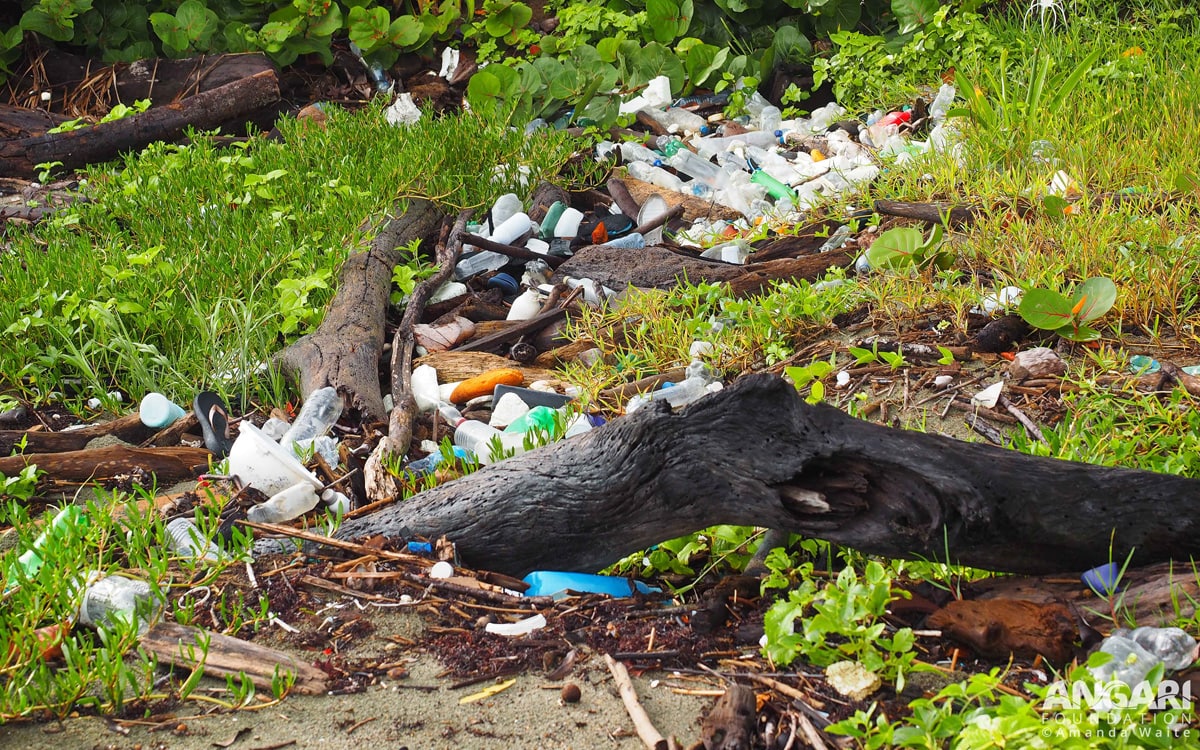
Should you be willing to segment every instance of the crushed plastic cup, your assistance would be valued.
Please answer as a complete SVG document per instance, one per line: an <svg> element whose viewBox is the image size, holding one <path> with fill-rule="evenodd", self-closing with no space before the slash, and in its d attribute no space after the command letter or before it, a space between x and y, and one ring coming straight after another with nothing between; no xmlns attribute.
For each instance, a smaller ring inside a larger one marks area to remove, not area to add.
<svg viewBox="0 0 1200 750"><path fill-rule="evenodd" d="M150 428L161 429L169 426L185 415L185 411L179 406L168 399L164 394L152 392L145 395L139 405L139 415L143 424Z"/></svg>
<svg viewBox="0 0 1200 750"><path fill-rule="evenodd" d="M515 637L528 634L545 627L547 622L543 615L538 614L512 623L488 623L485 627L485 631L489 633L509 637Z"/></svg>
<svg viewBox="0 0 1200 750"><path fill-rule="evenodd" d="M243 482L270 496L283 491L297 484L306 482L318 491L324 486L291 452L269 438L258 428L248 422L243 422L237 439L234 443L228 457L229 473L237 477Z"/></svg>

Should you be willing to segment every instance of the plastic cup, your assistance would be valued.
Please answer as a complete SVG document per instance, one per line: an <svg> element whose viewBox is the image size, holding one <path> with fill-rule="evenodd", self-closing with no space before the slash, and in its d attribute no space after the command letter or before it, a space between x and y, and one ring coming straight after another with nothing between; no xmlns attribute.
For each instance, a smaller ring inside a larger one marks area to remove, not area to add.
<svg viewBox="0 0 1200 750"><path fill-rule="evenodd" d="M228 456L229 473L238 477L244 483L252 486L271 497L299 483L308 482L318 491L324 486L290 451L283 448L264 434L261 430L248 422L243 422L240 427L239 435Z"/></svg>
<svg viewBox="0 0 1200 750"><path fill-rule="evenodd" d="M171 401L161 393L152 392L145 395L139 405L139 415L142 422L148 427L159 429L165 428L184 416L185 412L181 407Z"/></svg>

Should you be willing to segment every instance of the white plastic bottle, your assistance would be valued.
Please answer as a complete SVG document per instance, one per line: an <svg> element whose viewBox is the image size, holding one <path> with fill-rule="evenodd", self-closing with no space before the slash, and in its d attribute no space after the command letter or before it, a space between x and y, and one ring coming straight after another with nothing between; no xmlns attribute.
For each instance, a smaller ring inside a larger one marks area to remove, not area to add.
<svg viewBox="0 0 1200 750"><path fill-rule="evenodd" d="M101 571L90 571L85 577L84 588L77 614L79 623L94 628L110 628L120 623L134 623L139 634L144 634L162 610L162 602L156 599L148 582L119 575L107 575Z"/></svg>
<svg viewBox="0 0 1200 750"><path fill-rule="evenodd" d="M315 507L319 499L311 483L303 482L294 485L272 496L265 502L250 508L247 512L247 519L256 523L279 523L297 518Z"/></svg>

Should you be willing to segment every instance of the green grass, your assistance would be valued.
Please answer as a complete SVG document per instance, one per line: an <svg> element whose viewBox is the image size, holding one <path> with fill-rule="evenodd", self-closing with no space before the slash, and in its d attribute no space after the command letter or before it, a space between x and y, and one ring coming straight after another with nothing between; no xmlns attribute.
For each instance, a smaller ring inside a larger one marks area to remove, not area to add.
<svg viewBox="0 0 1200 750"><path fill-rule="evenodd" d="M202 387L277 404L288 400L278 378L250 378L275 350L319 323L343 258L366 244L395 200L429 196L451 210L486 207L501 193L515 190L526 196L539 179L559 173L572 151L570 140L554 134L531 137L470 116L437 119L427 116L411 129L390 127L377 107L355 115L334 110L324 130L293 121L282 123L284 143L258 139L245 145L221 150L202 137L186 147L157 145L112 167L90 170L83 193L93 201L68 210L29 232L10 231L7 253L0 254L0 277L6 292L0 300L0 390L13 389L44 399L57 392L82 401L120 387L136 401L145 391L160 390L186 403ZM529 188L518 183L517 166L529 167ZM512 165L507 175L492 179L495 165Z"/></svg>

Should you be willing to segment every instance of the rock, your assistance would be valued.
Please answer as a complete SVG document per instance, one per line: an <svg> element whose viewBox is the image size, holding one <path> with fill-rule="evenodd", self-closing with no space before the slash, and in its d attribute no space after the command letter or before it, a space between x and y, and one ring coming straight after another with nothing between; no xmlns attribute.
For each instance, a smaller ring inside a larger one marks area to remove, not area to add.
<svg viewBox="0 0 1200 750"><path fill-rule="evenodd" d="M1063 375L1066 369L1065 363L1052 349L1045 347L1038 347L1016 353L1008 368L1008 374L1016 383L1029 379L1056 377Z"/></svg>

